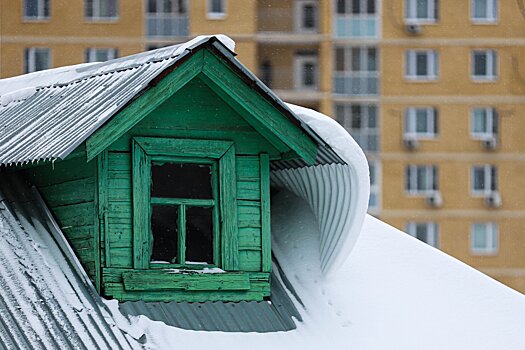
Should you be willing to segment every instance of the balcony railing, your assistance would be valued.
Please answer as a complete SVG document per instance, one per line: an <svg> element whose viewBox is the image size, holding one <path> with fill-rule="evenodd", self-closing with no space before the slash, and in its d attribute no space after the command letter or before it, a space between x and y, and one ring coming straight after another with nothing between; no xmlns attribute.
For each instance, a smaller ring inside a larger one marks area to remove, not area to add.
<svg viewBox="0 0 525 350"><path fill-rule="evenodd" d="M376 95L378 94L379 78L378 72L334 72L334 78L333 85L334 93L349 95L365 96Z"/></svg>
<svg viewBox="0 0 525 350"><path fill-rule="evenodd" d="M336 15L334 23L334 34L336 38L378 38L378 17L375 15Z"/></svg>
<svg viewBox="0 0 525 350"><path fill-rule="evenodd" d="M188 35L188 17L185 15L176 15L168 13L161 13L157 14L146 14L146 35L149 37L163 37L167 38L172 37L184 37Z"/></svg>

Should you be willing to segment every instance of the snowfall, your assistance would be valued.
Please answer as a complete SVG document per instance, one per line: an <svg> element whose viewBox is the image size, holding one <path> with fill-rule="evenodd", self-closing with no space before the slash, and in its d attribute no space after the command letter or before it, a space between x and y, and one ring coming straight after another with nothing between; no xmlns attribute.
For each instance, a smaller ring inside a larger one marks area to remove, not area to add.
<svg viewBox="0 0 525 350"><path fill-rule="evenodd" d="M314 167L310 170L272 174L274 183L284 187L272 200L272 250L301 302L290 295L302 317L295 330L273 333L236 333L191 331L171 327L143 316L127 318L119 312L117 301L105 301L120 328L135 339L146 339L144 346L150 349L229 349L370 349L525 349L525 296L513 290L453 258L366 214L369 191L369 182L367 162L363 152L346 131L329 117L298 106L286 105L300 120L314 130L348 164ZM66 80L75 66L63 69L0 81L0 103L4 104L25 99L33 93L36 85ZM231 39L221 38L231 48Z"/></svg>

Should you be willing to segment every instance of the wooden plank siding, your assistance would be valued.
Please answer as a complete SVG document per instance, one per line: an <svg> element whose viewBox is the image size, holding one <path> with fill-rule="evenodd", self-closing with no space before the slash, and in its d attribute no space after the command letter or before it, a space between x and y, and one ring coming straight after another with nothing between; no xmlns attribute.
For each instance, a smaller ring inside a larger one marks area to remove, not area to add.
<svg viewBox="0 0 525 350"><path fill-rule="evenodd" d="M132 170L133 164L131 144L134 137L188 138L233 141L235 153L234 158L235 173L237 228L238 262L234 262L239 267L232 269L250 273L261 273L263 268L262 235L261 175L269 172L269 163L263 163L268 169L261 172L260 153L275 158L280 156L279 152L234 111L199 80L195 79L109 146L105 155L107 159L107 212L103 246L108 249L103 267L103 287L107 295L126 300L140 298L151 300L158 298L166 300L187 300L202 301L204 296L210 300L228 299L233 300L258 300L269 293L269 282L254 281L250 290L211 292L190 292L194 296L189 297L181 291L153 291L149 294L143 291L126 290L122 278L122 273L133 273L134 269L133 262L133 193Z"/></svg>
<svg viewBox="0 0 525 350"><path fill-rule="evenodd" d="M100 279L100 269L97 218L96 217L96 162L87 163L84 150L80 146L80 150L64 160L33 167L23 170L24 174L32 184L36 186L61 228L91 280L98 286Z"/></svg>

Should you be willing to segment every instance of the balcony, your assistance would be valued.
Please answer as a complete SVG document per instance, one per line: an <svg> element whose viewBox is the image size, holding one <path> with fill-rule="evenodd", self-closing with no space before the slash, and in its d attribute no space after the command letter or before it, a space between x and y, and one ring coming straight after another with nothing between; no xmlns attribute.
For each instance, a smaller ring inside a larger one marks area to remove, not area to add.
<svg viewBox="0 0 525 350"><path fill-rule="evenodd" d="M334 93L355 96L373 96L378 95L379 83L379 72L374 72L365 71L363 72L334 72L333 85Z"/></svg>
<svg viewBox="0 0 525 350"><path fill-rule="evenodd" d="M335 38L358 38L362 39L373 38L378 38L378 19L377 15L359 15L339 14L335 16L334 23L334 34Z"/></svg>
<svg viewBox="0 0 525 350"><path fill-rule="evenodd" d="M184 37L188 36L189 30L188 31L189 23L188 16L184 15L176 15L169 13L158 13L156 14L146 14L146 36L149 38L157 38L166 39Z"/></svg>

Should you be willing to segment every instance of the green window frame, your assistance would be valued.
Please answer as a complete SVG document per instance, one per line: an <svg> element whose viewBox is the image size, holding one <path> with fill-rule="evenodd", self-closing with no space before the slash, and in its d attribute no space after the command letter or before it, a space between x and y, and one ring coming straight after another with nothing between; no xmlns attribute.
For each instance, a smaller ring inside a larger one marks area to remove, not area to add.
<svg viewBox="0 0 525 350"><path fill-rule="evenodd" d="M178 232L179 247L177 254L179 264L188 267L185 263L185 212L187 207L214 207L213 224L213 265L228 271L238 271L238 259L236 189L235 149L233 142L227 141L166 138L135 137L132 142L132 150L133 166L132 171L133 193L133 263L135 269L147 269L159 267L165 268L167 264L155 264L150 261L152 250L153 235L151 229L151 219L152 205L171 205L179 207ZM214 192L213 199L192 199L151 197L151 165L158 162L209 164L212 168L212 188Z"/></svg>

